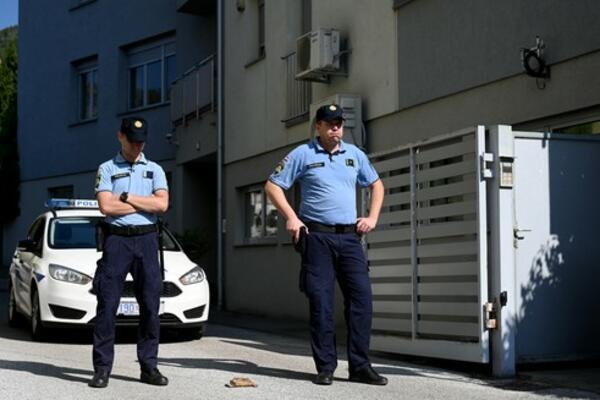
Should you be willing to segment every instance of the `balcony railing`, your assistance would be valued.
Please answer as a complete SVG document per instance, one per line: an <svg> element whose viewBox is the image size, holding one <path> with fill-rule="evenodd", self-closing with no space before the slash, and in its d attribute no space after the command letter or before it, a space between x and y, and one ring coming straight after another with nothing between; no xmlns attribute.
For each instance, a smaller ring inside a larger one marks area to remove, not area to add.
<svg viewBox="0 0 600 400"><path fill-rule="evenodd" d="M216 106L216 93L215 89L216 79L216 60L213 54L195 65L187 71L172 84L171 89L171 120L174 125L186 124L191 119L199 119L202 113L210 111L214 113Z"/></svg>
<svg viewBox="0 0 600 400"><path fill-rule="evenodd" d="M312 91L310 82L296 80L296 53L294 52L282 57L286 65L286 114L282 121L288 126L291 126L309 120L309 111Z"/></svg>

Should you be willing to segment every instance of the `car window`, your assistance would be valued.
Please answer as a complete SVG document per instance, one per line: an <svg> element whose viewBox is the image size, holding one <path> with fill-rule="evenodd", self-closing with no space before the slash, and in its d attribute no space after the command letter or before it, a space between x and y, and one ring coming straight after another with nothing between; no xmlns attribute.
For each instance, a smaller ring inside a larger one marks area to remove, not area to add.
<svg viewBox="0 0 600 400"><path fill-rule="evenodd" d="M96 248L96 242L95 231L97 222L102 218L98 217L64 217L52 219L49 229L48 243L51 248L63 249L72 248L77 248L81 249L88 248Z"/></svg>
<svg viewBox="0 0 600 400"><path fill-rule="evenodd" d="M48 236L48 243L51 248L60 249L87 249L96 248L96 225L103 218L99 217L63 217L52 219L50 224ZM180 251L180 248L170 233L165 229L163 233L163 249L169 251Z"/></svg>
<svg viewBox="0 0 600 400"><path fill-rule="evenodd" d="M33 222L28 231L27 235L27 239L33 240L34 235L37 230L39 225L41 224L42 218L39 218Z"/></svg>
<svg viewBox="0 0 600 400"><path fill-rule="evenodd" d="M36 243L36 248L35 246L36 253L40 254L43 247L43 236L45 225L45 217L41 217L33 223L31 227L28 234L28 238Z"/></svg>
<svg viewBox="0 0 600 400"><path fill-rule="evenodd" d="M181 251L181 249L179 245L176 241L171 233L167 228L163 228L162 238L163 242L163 249L167 251Z"/></svg>

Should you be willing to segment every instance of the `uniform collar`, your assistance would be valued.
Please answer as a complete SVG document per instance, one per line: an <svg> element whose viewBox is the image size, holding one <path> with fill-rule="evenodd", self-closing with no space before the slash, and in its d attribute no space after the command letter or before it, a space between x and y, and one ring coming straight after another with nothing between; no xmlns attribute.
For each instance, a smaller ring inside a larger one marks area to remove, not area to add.
<svg viewBox="0 0 600 400"><path fill-rule="evenodd" d="M321 144L318 136L314 138L312 142L317 152L320 152L329 154L329 152L325 150ZM339 148L339 150L330 154L345 153L346 151L345 146L343 141L340 141Z"/></svg>
<svg viewBox="0 0 600 400"><path fill-rule="evenodd" d="M117 154L115 158L115 162L118 163L130 163L122 156L121 152L117 153ZM139 159L133 164L147 164L147 160L144 154L145 153L141 153Z"/></svg>

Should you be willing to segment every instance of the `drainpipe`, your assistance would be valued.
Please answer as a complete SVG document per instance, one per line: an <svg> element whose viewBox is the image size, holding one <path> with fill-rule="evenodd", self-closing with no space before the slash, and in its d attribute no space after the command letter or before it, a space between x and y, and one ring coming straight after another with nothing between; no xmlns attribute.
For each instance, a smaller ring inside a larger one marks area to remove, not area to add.
<svg viewBox="0 0 600 400"><path fill-rule="evenodd" d="M223 89L223 74L224 70L223 63L223 58L224 40L223 42L224 27L223 0L217 0L217 93L217 222L218 238L217 249L218 309L222 311L224 304L223 300L224 296L224 285L223 262L224 256L223 245L225 229L223 185L223 146L224 112Z"/></svg>

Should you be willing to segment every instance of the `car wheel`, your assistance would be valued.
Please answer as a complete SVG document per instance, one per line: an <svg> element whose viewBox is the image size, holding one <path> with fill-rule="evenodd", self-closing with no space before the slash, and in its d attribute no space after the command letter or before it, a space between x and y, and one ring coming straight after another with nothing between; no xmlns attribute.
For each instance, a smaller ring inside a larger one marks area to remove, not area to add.
<svg viewBox="0 0 600 400"><path fill-rule="evenodd" d="M31 325L31 332L32 338L36 341L40 341L44 339L46 335L46 332L42 324L38 292L34 289L32 297L32 302Z"/></svg>
<svg viewBox="0 0 600 400"><path fill-rule="evenodd" d="M17 327L19 324L19 316L17 311L16 300L14 288L9 278L9 284L8 291L9 295L8 302L8 320L9 326L13 327Z"/></svg>

